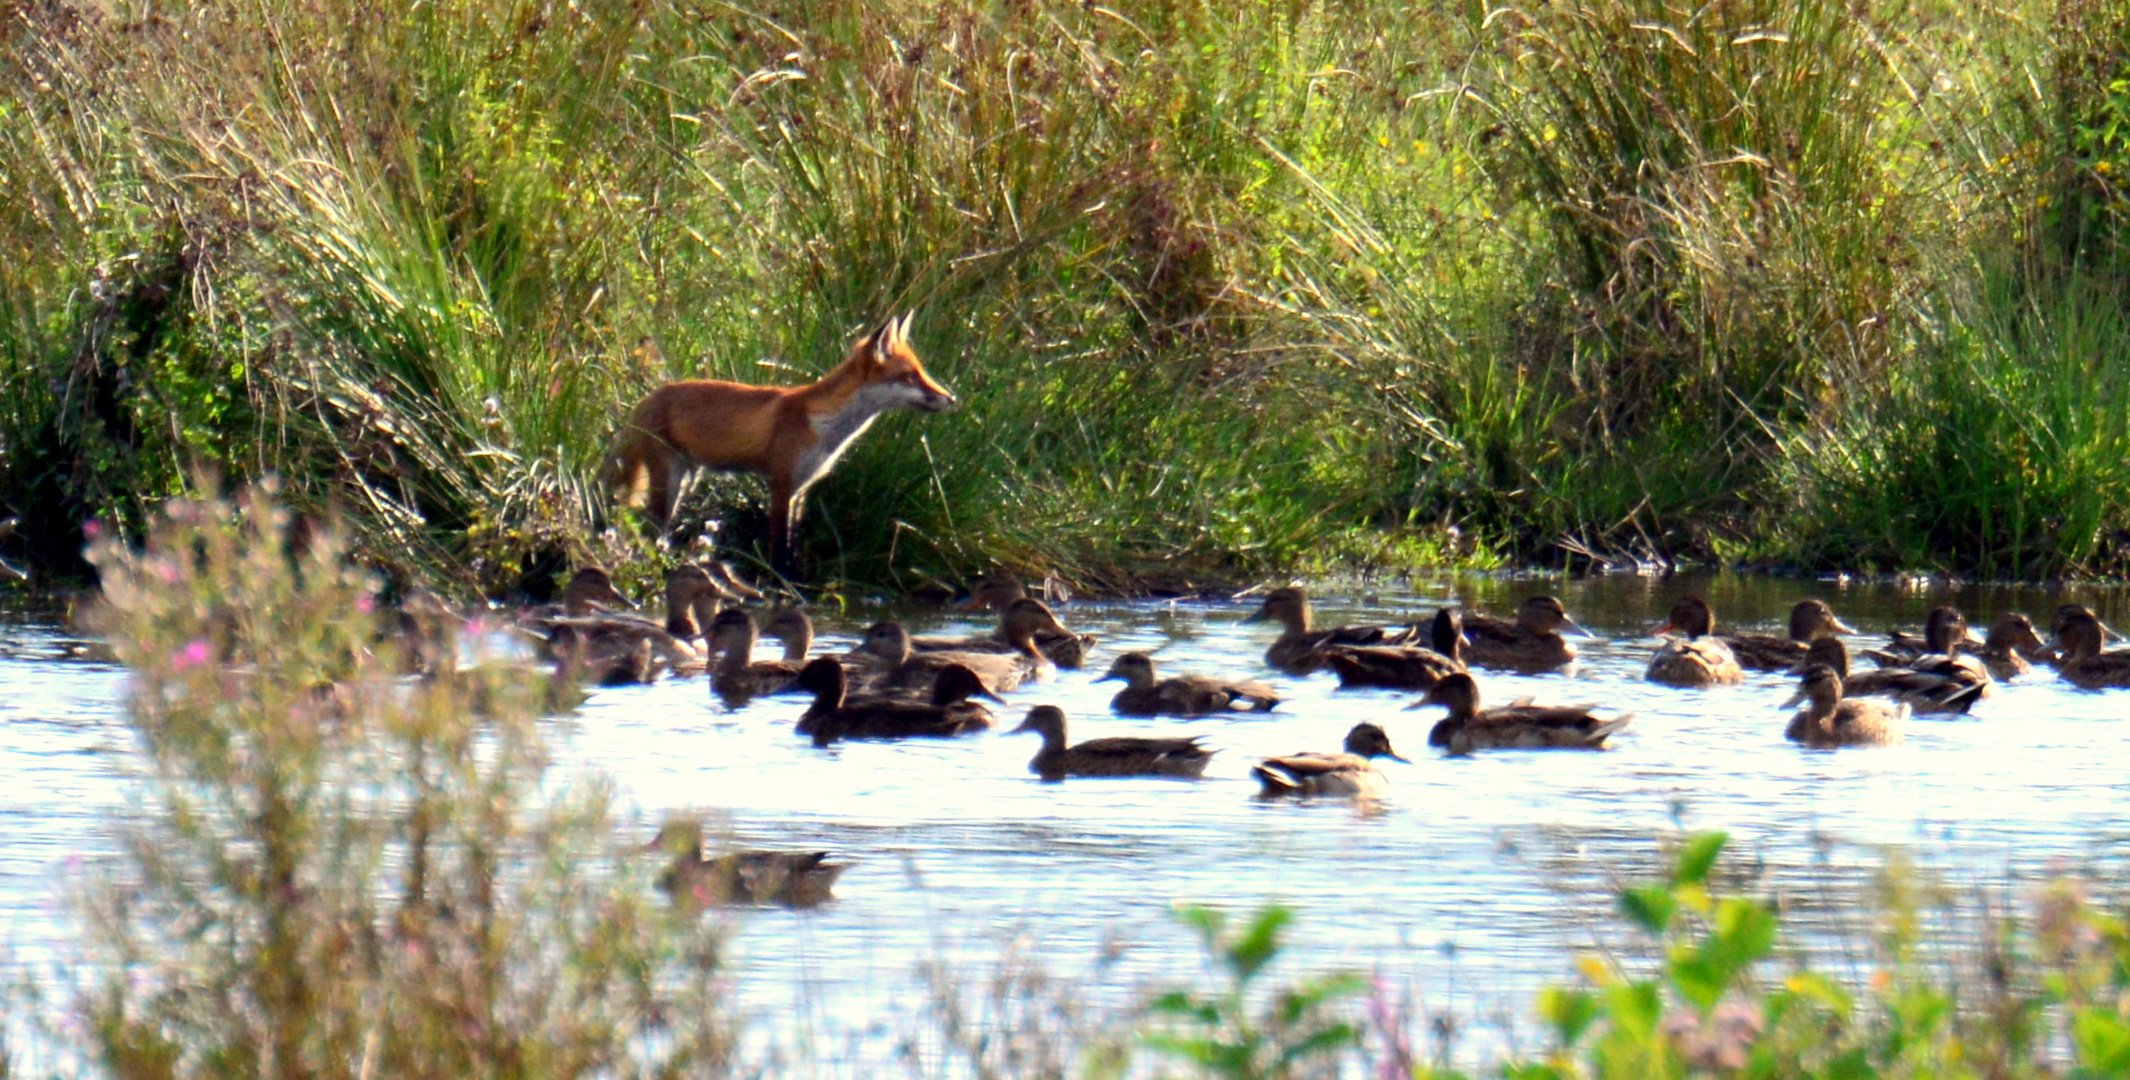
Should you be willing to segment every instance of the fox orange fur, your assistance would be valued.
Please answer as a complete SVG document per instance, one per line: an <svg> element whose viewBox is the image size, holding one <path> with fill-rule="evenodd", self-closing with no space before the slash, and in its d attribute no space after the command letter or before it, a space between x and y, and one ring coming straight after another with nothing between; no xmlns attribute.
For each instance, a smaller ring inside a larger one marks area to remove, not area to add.
<svg viewBox="0 0 2130 1080"><path fill-rule="evenodd" d="M794 533L805 492L831 469L843 451L886 409L901 407L935 413L956 406L956 396L931 378L906 339L911 315L889 320L855 344L840 364L812 384L791 387L761 386L714 380L679 381L660 386L636 405L617 440L607 479L626 501L641 503L660 530L668 529L675 504L698 468L760 473L770 481L770 555L779 572L796 572Z"/></svg>

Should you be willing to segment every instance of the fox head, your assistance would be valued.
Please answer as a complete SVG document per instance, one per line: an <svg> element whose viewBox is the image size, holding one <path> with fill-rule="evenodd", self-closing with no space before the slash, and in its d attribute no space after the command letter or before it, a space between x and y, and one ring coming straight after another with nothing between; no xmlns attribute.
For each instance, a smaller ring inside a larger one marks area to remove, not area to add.
<svg viewBox="0 0 2130 1080"><path fill-rule="evenodd" d="M956 407L958 400L952 392L932 379L909 344L906 334L914 311L898 319L891 317L879 328L858 343L853 350L859 355L866 383L888 398L886 405L936 412Z"/></svg>

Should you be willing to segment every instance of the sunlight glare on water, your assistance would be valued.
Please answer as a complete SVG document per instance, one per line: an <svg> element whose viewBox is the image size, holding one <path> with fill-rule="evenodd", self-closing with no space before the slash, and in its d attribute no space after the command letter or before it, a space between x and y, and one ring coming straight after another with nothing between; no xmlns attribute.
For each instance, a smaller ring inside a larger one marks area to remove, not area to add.
<svg viewBox="0 0 2130 1080"><path fill-rule="evenodd" d="M1683 827L1730 829L1737 856L1764 866L1776 885L1829 857L1869 865L1882 844L1904 847L1930 867L1999 882L2130 855L2130 772L2121 763L2130 692L2081 693L2043 673L2001 689L1965 719L1918 719L1900 748L1807 752L1782 739L1792 678L1753 673L1742 687L1682 691L1643 682L1652 625L1684 591L1708 594L1724 627L1780 632L1790 604L1805 594L1826 598L1867 644L1951 601L1980 627L2005 606L2032 612L2045 629L2057 593L1993 588L1930 592L1784 579L1438 579L1371 598L1333 588L1317 599L1319 623L1420 620L1450 598L1506 612L1525 594L1554 590L1593 633L1571 673L1534 676L1479 673L1486 700L1588 701L1636 714L1609 754L1501 752L1448 760L1425 745L1440 710L1405 711L1411 694L1339 690L1328 672L1302 679L1267 673L1260 657L1274 630L1239 622L1252 603L1078 603L1061 612L1074 627L1102 635L1089 667L1009 696L1002 728L1042 701L1065 708L1074 740L1129 733L1200 734L1219 751L1202 782L1121 778L1042 784L1025 769L1037 738L999 733L943 742L848 743L820 751L788 730L804 700L774 696L728 712L698 679L598 691L557 730L560 762L613 776L649 829L668 810L701 810L733 844L831 850L855 863L838 886L839 902L813 913L749 912L736 918L746 993L763 1015L821 1032L888 1031L924 997L913 972L932 958L980 972L1004 940L1026 935L1064 971L1089 970L1114 942L1125 945L1106 975L1125 988L1197 976L1197 951L1166 914L1178 900L1242 907L1276 898L1297 908L1297 963L1356 966L1411 980L1435 1005L1498 1006L1528 1016L1531 990L1569 975L1566 948L1588 943L1613 878L1648 872L1656 835ZM101 818L125 803L121 775L131 742L120 716L121 672L75 657L72 640L44 625L0 626L0 939L16 963L63 955L68 925L56 901L69 859L109 850ZM1394 796L1373 814L1336 803L1283 805L1254 802L1248 768L1265 754L1337 749L1347 728L1365 719L1382 725L1412 765L1383 762ZM1118 684L1093 682L1118 651L1149 650L1165 671L1265 677L1290 696L1273 715L1198 721L1111 718L1106 703ZM917 632L982 632L966 615L898 611ZM823 622L820 649L842 650L878 611ZM2117 626L2129 623L2123 594L2088 590L2077 596Z"/></svg>

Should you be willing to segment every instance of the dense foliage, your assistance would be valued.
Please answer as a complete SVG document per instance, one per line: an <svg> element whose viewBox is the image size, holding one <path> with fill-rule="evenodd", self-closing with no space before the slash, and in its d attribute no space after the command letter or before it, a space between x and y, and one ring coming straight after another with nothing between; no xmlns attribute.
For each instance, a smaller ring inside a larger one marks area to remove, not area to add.
<svg viewBox="0 0 2130 1080"><path fill-rule="evenodd" d="M83 523L101 518L138 535L148 508L204 468L239 477L276 472L297 507L338 506L373 560L488 591L566 559L652 560L627 520L611 539L598 471L619 416L650 385L682 374L793 382L824 370L863 327L913 308L915 345L968 406L943 417L889 417L816 492L805 543L822 576L907 588L1003 565L1105 587L1229 580L1351 559L1384 563L1558 558L1557 542L1634 555L2031 575L2116 572L2130 556L2130 327L2124 326L2130 59L2121 0L2015 0L1980 7L1913 0L1587 0L1533 6L909 0L754 7L643 0L76 5L10 4L0 39L0 501L25 520L16 544L49 570L77 569ZM759 534L759 484L736 479L701 503L742 551Z"/></svg>

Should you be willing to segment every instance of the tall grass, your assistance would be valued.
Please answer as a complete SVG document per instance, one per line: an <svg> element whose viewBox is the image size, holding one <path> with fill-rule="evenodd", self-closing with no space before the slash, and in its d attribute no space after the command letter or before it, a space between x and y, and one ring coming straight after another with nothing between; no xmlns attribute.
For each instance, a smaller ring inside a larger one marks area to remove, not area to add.
<svg viewBox="0 0 2130 1080"><path fill-rule="evenodd" d="M529 586L566 561L663 559L606 506L596 478L615 423L636 396L665 378L695 375L796 383L824 370L863 326L914 308L917 349L968 405L949 417L889 416L815 493L803 541L819 578L909 588L1002 565L1116 589L1233 581L1354 555L1551 558L1562 537L1683 558L1918 562L1992 573L2106 572L2126 513L2110 495L2065 524L1993 509L2016 539L1947 538L1919 525L1852 552L1839 537L1889 528L1852 514L1833 466L1809 460L1827 431L1863 446L1900 446L1932 389L1910 373L1993 333L2062 275L2118 279L2125 133L2120 11L2084 0L2016 0L1982 13L1915 3L1586 1L1519 8L1394 9L1375 4L836 2L786 10L607 0L564 6L469 0L404 9L362 0L19 8L0 40L19 61L0 73L0 379L0 490L39 565L66 572L92 517L140 534L149 508L204 466L238 477L278 472L293 505L337 508L380 564L470 591ZM695 508L742 554L759 543L759 484L716 483ZM2108 446L2077 428L2053 437L2097 464Z"/></svg>

